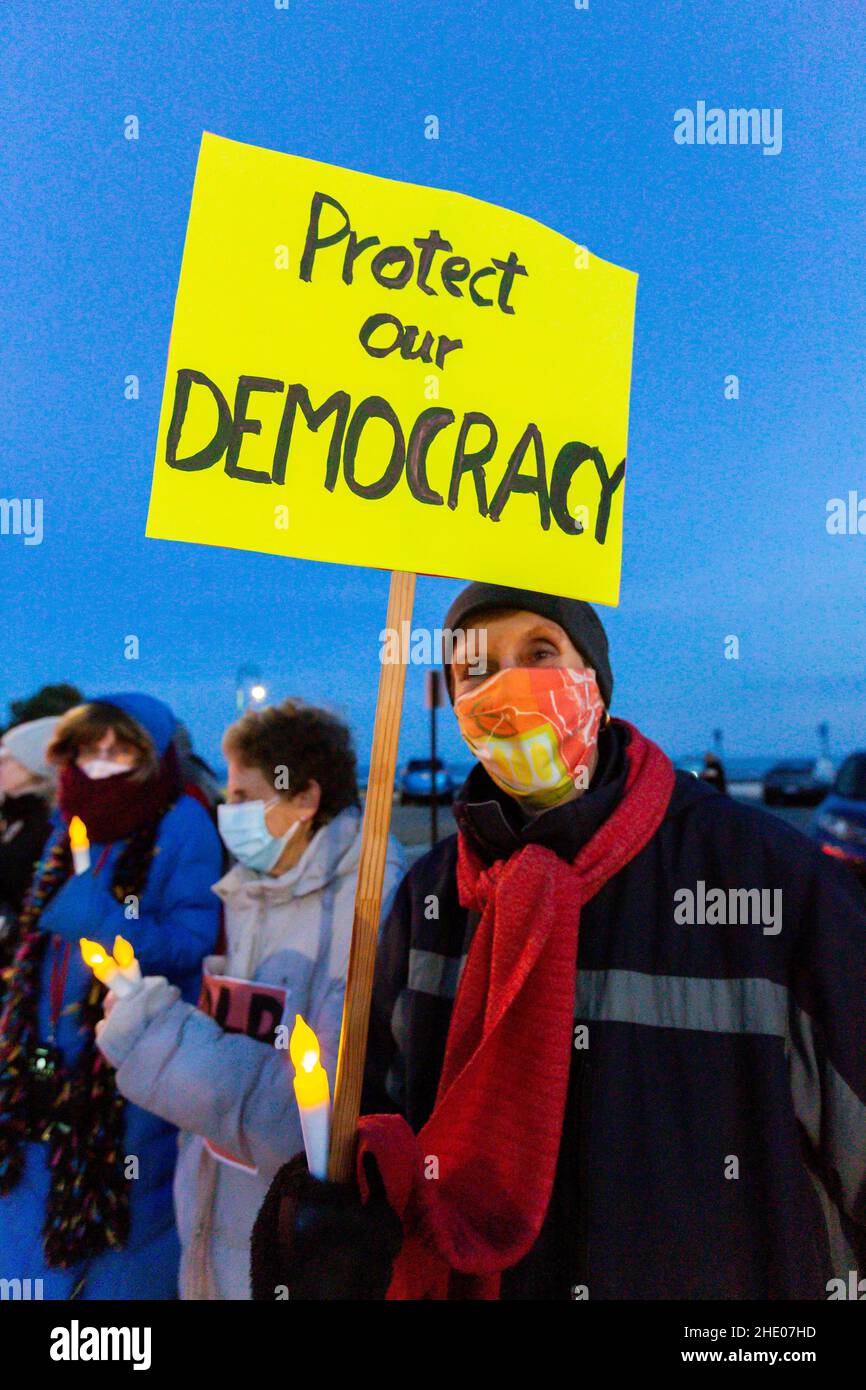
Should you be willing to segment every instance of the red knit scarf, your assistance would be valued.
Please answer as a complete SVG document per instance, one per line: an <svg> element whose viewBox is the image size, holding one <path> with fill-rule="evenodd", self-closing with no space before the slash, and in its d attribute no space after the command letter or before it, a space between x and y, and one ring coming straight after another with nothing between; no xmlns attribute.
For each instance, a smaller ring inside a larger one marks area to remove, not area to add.
<svg viewBox="0 0 866 1390"><path fill-rule="evenodd" d="M174 745L169 744L153 774L142 781L134 769L108 778L92 780L74 763L65 764L60 771L58 786L58 805L65 824L77 815L84 823L91 843L102 845L126 838L142 826L155 821L164 813L166 806L176 799L181 789L181 773Z"/></svg>
<svg viewBox="0 0 866 1390"><path fill-rule="evenodd" d="M550 1199L559 1152L571 1058L579 919L583 905L648 843L664 817L674 784L674 770L666 754L629 724L627 784L621 802L570 864L545 847L533 843L487 868L460 835L457 872L460 904L481 913L456 995L434 1110L417 1137L401 1115L362 1116L359 1127L358 1180L363 1198L369 1193L361 1160L368 1151L376 1157L390 1203L403 1222L404 1238L387 1297L391 1299L499 1298L500 1273L517 1263L536 1242Z"/></svg>

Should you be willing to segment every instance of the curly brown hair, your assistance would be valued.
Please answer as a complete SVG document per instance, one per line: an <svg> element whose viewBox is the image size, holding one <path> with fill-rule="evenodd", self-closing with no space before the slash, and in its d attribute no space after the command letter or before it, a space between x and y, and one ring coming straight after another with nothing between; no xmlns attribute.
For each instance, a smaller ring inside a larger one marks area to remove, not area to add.
<svg viewBox="0 0 866 1390"><path fill-rule="evenodd" d="M280 704L248 711L225 732L222 745L226 755L235 757L245 766L258 769L268 781L275 784L282 769L288 777L288 787L275 785L275 791L288 799L302 792L314 781L319 785L321 795L319 807L311 826L313 833L349 806L359 806L356 756L348 728L329 711L288 698Z"/></svg>

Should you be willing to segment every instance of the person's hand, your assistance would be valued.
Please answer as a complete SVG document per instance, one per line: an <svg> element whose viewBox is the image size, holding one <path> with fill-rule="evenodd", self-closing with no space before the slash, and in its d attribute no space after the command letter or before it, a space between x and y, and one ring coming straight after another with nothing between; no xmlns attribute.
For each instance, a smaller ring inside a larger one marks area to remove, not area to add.
<svg viewBox="0 0 866 1390"><path fill-rule="evenodd" d="M173 1006L180 998L180 990L163 976L145 976L140 989L124 997L107 992L104 1017L96 1024L95 1035L101 1052L112 1066L119 1068L145 1031L158 1016Z"/></svg>
<svg viewBox="0 0 866 1390"><path fill-rule="evenodd" d="M309 1176L305 1154L299 1153L279 1171L273 1181L255 1223L251 1242L252 1299L270 1302L288 1296L289 1300L383 1300L391 1280L393 1265L402 1244L402 1228L399 1218L388 1203L377 1165L371 1154L364 1161L370 1196L364 1204L355 1185L323 1182Z"/></svg>

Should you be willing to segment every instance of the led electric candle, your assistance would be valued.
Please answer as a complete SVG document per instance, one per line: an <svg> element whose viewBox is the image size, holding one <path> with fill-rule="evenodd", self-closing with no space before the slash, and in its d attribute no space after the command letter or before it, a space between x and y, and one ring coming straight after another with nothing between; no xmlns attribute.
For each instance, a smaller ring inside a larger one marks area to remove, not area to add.
<svg viewBox="0 0 866 1390"><path fill-rule="evenodd" d="M296 1019L290 1042L290 1056L295 1069L294 1089L299 1110L308 1168L311 1175L322 1180L326 1179L330 1133L330 1098L328 1077L320 1061L320 1050L316 1036L299 1014Z"/></svg>
<svg viewBox="0 0 866 1390"><path fill-rule="evenodd" d="M121 970L114 958L97 942L81 937L80 942L82 956L85 962L92 970L95 976L119 998L124 998L136 992L142 986L140 971L137 979L131 978Z"/></svg>
<svg viewBox="0 0 866 1390"><path fill-rule="evenodd" d="M78 816L73 816L68 827L70 843L73 859L74 873L78 875L87 872L90 867L90 844L85 825Z"/></svg>

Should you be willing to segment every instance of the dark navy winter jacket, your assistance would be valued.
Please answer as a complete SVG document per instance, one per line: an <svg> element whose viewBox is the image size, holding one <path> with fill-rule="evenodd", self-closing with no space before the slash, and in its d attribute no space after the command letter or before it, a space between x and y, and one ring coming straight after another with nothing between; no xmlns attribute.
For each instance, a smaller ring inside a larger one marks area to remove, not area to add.
<svg viewBox="0 0 866 1390"><path fill-rule="evenodd" d="M665 819L647 846L582 909L571 1074L555 1187L536 1246L502 1280L505 1299L828 1298L852 1270L866 1271L866 896L845 868L827 860L805 837L760 809L735 802L686 774L679 774ZM363 1111L399 1110L417 1131L433 1108L455 991L478 917L459 906L455 880L457 837L452 835L414 865L397 894L379 946ZM489 863L536 840L570 861L618 802L625 784L627 728L614 720L600 737L598 769L586 794L529 822L478 766L470 776L454 809L458 824ZM764 888L764 898L731 891Z"/></svg>

